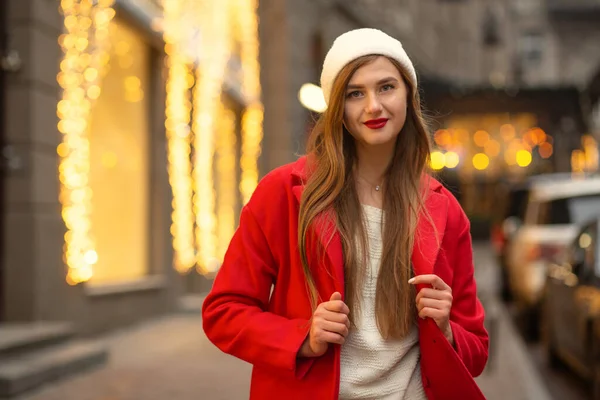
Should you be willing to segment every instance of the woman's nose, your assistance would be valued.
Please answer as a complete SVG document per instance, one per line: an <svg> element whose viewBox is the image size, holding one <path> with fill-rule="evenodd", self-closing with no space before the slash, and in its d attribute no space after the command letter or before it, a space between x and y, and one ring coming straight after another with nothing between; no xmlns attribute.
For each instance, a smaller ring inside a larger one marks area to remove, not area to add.
<svg viewBox="0 0 600 400"><path fill-rule="evenodd" d="M375 114L379 113L382 109L382 106L380 101L377 95L373 94L367 96L367 102L365 110L368 114Z"/></svg>

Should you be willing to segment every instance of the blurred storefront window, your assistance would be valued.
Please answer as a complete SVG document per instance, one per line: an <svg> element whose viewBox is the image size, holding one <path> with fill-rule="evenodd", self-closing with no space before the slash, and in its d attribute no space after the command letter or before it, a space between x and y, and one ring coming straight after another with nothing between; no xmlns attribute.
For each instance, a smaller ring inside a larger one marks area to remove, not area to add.
<svg viewBox="0 0 600 400"><path fill-rule="evenodd" d="M139 278L147 274L148 259L149 205L149 111L150 50L139 33L119 20L115 20L110 26L110 60L102 78L98 97L92 108L90 126L90 187L93 193L91 223L99 257L91 283L105 283Z"/></svg>

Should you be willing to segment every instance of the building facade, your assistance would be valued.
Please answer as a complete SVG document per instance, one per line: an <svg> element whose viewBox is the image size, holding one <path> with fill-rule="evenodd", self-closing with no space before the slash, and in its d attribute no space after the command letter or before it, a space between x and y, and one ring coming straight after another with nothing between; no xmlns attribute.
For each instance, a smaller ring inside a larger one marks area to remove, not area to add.
<svg viewBox="0 0 600 400"><path fill-rule="evenodd" d="M2 243L0 275L1 322L70 321L81 334L95 334L176 310L182 295L206 290L232 235L241 208L251 194L259 178L258 156L282 152L275 141L263 140L257 2L242 0L222 1L92 0L12 0L2 3L2 91Z"/></svg>

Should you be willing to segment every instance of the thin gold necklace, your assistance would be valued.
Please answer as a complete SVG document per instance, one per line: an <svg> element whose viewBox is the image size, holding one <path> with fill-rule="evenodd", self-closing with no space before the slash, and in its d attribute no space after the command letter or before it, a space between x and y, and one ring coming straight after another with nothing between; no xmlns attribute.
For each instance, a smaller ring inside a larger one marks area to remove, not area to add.
<svg viewBox="0 0 600 400"><path fill-rule="evenodd" d="M374 187L375 191L379 192L381 189L381 185L377 185L373 184L361 176L357 174L358 179L359 178L371 186Z"/></svg>

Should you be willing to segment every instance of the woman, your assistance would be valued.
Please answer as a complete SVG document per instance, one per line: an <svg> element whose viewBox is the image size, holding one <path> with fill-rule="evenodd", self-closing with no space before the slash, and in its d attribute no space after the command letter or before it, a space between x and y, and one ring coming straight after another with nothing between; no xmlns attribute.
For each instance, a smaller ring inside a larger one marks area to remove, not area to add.
<svg viewBox="0 0 600 400"><path fill-rule="evenodd" d="M243 208L239 224L214 285L203 306L203 327L209 339L221 350L253 364L250 399L484 399L472 377L481 373L487 360L488 335L483 326L484 312L476 296L468 220L454 197L425 171L431 146L422 116L414 66L398 41L375 29L356 29L338 37L324 60L321 84L328 107L311 134L307 156L275 170L263 178L249 203Z"/></svg>

